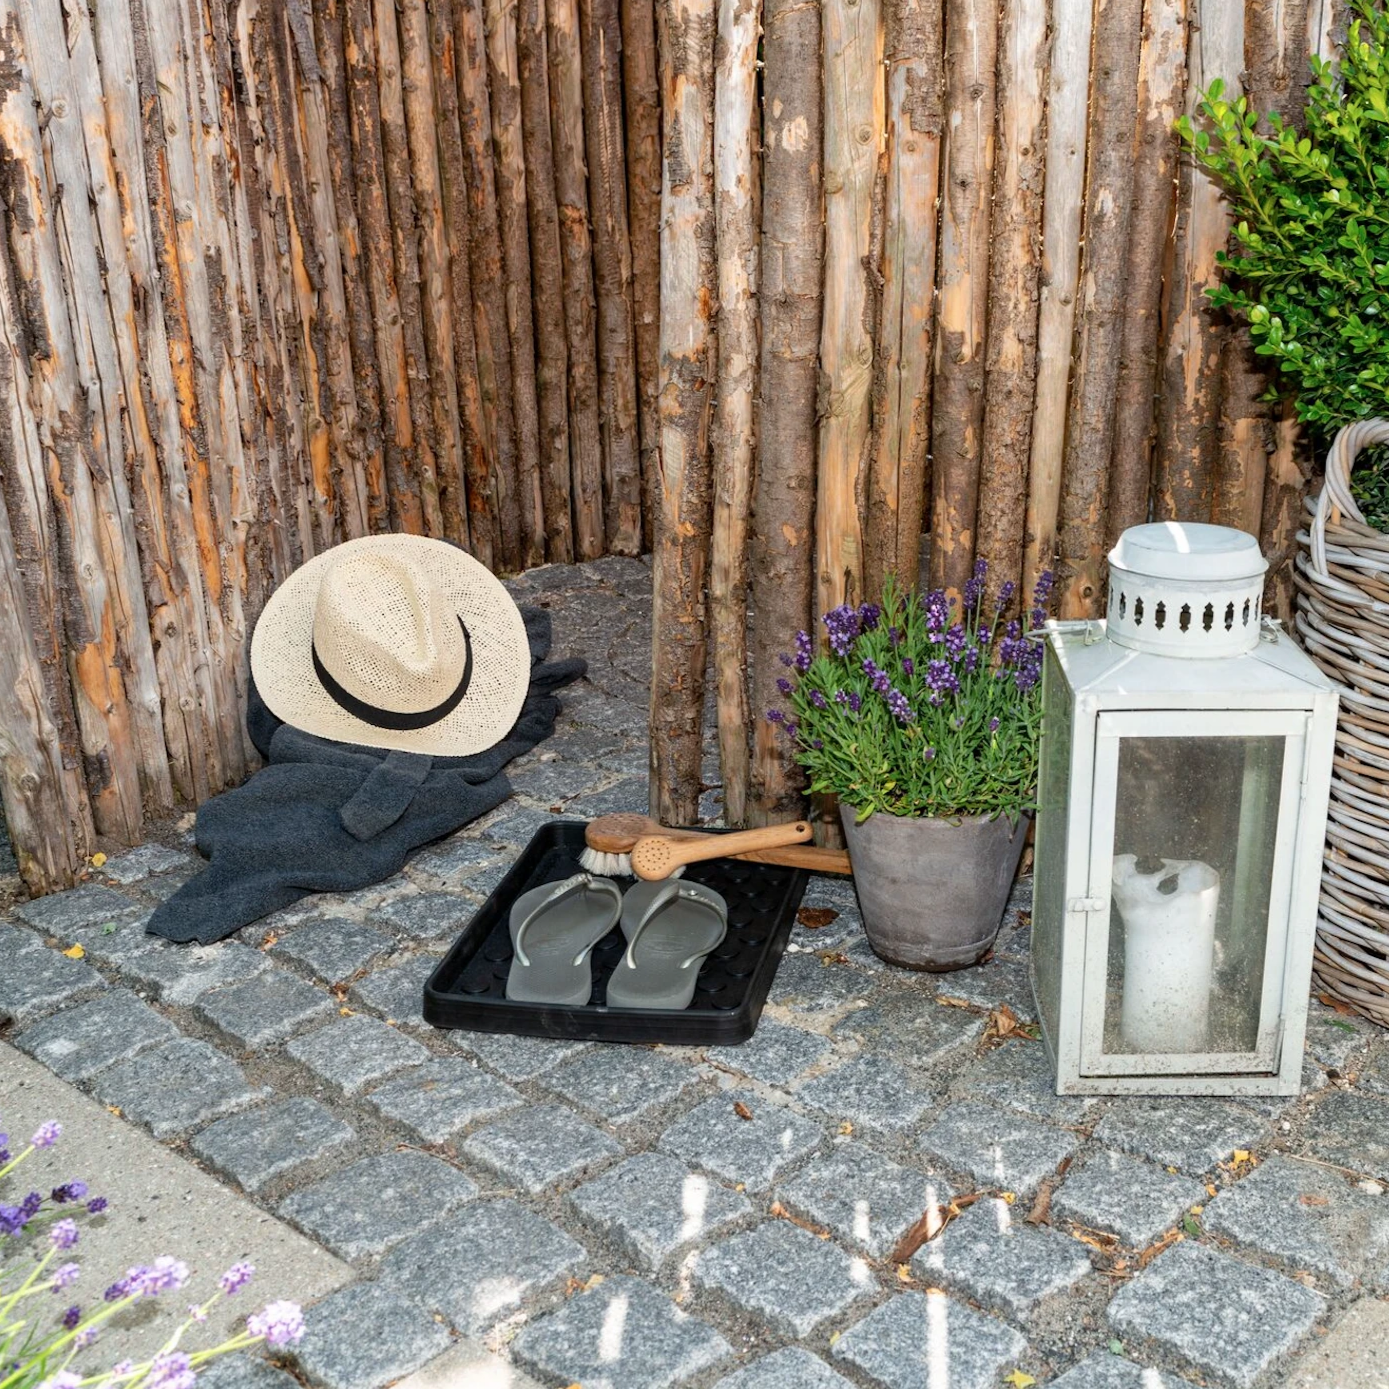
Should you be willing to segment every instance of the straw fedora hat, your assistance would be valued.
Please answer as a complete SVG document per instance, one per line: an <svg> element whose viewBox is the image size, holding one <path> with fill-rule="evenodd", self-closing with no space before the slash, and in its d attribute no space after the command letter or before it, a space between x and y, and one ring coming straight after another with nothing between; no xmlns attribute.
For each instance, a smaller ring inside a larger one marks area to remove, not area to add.
<svg viewBox="0 0 1389 1389"><path fill-rule="evenodd" d="M408 535L377 535L343 543L311 559L284 581L269 599L253 634L250 670L267 708L285 723L324 738L373 747L456 757L481 751L501 741L516 721L529 687L531 659L522 615L501 583L480 563L448 542Z"/></svg>

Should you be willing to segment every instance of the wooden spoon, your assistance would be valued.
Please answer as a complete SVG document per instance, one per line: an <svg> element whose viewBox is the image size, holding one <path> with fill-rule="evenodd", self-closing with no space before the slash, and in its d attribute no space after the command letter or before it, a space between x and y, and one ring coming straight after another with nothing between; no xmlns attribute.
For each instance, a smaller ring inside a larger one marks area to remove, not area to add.
<svg viewBox="0 0 1389 1389"><path fill-rule="evenodd" d="M770 850L811 840L812 832L808 822L799 822L728 834L691 836L660 835L642 837L633 847L631 853L633 872L639 878L649 882L668 878L676 867L711 859L733 856L740 852Z"/></svg>

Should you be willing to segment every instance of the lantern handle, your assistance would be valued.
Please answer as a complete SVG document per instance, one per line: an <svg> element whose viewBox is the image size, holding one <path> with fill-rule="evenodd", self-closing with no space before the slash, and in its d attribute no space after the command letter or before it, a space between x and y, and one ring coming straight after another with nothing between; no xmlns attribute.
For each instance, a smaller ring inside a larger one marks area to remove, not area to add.
<svg viewBox="0 0 1389 1389"><path fill-rule="evenodd" d="M1325 532L1333 510L1347 515L1363 525L1365 521L1351 491L1350 476L1356 456L1366 447L1380 443L1389 443L1389 419L1369 418L1344 427L1338 432L1326 457L1324 484L1316 500L1310 530L1311 567L1320 579L1329 580Z"/></svg>

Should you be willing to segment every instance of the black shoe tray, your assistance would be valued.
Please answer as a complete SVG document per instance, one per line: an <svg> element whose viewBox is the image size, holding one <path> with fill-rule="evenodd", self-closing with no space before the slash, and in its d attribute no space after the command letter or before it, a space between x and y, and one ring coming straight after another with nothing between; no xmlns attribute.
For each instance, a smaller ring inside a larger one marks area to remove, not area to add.
<svg viewBox="0 0 1389 1389"><path fill-rule="evenodd" d="M520 893L544 883L560 881L582 870L578 859L584 847L585 822L561 820L542 825L509 872L481 907L424 984L423 1019L435 1027L522 1035L619 1042L688 1045L739 1044L752 1036L792 928L808 877L803 870L724 858L688 866L684 877L720 892L729 907L728 935L701 967L692 1003L684 1010L608 1008L604 1002L607 980L626 948L621 931L615 927L592 952L594 987L588 1003L577 1007L509 1001L504 994L512 953L509 930L509 910ZM636 880L619 877L624 892Z"/></svg>

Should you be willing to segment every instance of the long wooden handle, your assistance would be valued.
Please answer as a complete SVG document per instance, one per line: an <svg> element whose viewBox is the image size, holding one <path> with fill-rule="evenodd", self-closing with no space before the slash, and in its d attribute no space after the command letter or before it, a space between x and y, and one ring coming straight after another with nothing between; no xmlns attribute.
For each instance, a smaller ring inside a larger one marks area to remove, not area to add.
<svg viewBox="0 0 1389 1389"><path fill-rule="evenodd" d="M732 856L744 860L820 872L852 876L852 869L848 853L842 850L806 845L796 844L775 849L755 850Z"/></svg>
<svg viewBox="0 0 1389 1389"><path fill-rule="evenodd" d="M704 839L677 840L658 836L643 837L632 849L632 865L635 876L645 880L663 880L678 866L749 851L766 850L804 842L813 837L809 822L801 822L727 834L711 835Z"/></svg>

